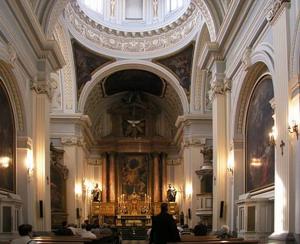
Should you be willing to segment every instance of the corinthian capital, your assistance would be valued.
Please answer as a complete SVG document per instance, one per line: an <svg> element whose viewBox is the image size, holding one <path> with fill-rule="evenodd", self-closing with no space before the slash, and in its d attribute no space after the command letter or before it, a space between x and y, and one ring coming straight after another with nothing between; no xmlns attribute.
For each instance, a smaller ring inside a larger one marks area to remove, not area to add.
<svg viewBox="0 0 300 244"><path fill-rule="evenodd" d="M35 91L38 94L46 94L51 100L52 96L52 88L50 83L48 82L44 82L32 81L31 84L31 89Z"/></svg>
<svg viewBox="0 0 300 244"><path fill-rule="evenodd" d="M224 91L226 92L230 92L232 88L232 80L230 79L225 79L224 82Z"/></svg>
<svg viewBox="0 0 300 244"><path fill-rule="evenodd" d="M272 1L271 2L268 8L268 10L266 16L267 21L270 22L274 20L274 18L275 20L280 11L281 7L285 4L290 2L290 0L274 0Z"/></svg>
<svg viewBox="0 0 300 244"><path fill-rule="evenodd" d="M215 81L211 83L211 88L209 92L209 96L211 101L213 101L216 95L224 95L225 91L224 82L220 81Z"/></svg>

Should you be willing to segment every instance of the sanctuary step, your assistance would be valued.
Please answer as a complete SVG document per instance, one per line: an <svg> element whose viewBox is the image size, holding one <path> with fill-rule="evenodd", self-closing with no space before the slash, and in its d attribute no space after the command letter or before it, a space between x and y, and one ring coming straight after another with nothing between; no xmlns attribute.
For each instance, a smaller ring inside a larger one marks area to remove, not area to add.
<svg viewBox="0 0 300 244"><path fill-rule="evenodd" d="M119 229L119 233L121 234L122 240L146 240L147 238L147 230L146 228L138 227L124 227Z"/></svg>

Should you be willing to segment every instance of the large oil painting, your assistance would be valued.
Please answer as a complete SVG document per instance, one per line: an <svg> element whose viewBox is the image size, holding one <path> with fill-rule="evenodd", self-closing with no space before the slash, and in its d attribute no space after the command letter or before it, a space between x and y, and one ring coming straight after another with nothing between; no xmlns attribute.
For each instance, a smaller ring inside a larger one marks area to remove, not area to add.
<svg viewBox="0 0 300 244"><path fill-rule="evenodd" d="M255 87L250 100L247 116L246 131L246 192L258 190L274 184L274 163L275 159L274 152L274 145L269 144L269 134L272 130L274 123L272 116L273 114L273 110L271 106L270 101L274 96L272 80L270 79L264 79Z"/></svg>
<svg viewBox="0 0 300 244"><path fill-rule="evenodd" d="M119 167L119 173L120 193L123 194L129 195L135 192L138 194L148 194L149 166L149 160L148 155L142 154L133 155L129 154L122 154L118 155Z"/></svg>
<svg viewBox="0 0 300 244"><path fill-rule="evenodd" d="M15 149L14 128L14 120L13 113L7 92L1 80L0 81L0 106L1 110L0 121L0 189L5 191L14 192L15 190L15 182L14 178L15 166L14 161L15 163L14 147Z"/></svg>

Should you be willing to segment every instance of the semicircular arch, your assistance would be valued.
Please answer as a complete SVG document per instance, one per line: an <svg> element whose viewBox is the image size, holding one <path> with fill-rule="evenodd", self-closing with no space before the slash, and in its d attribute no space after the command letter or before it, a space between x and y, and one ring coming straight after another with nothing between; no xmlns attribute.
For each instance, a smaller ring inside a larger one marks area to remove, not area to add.
<svg viewBox="0 0 300 244"><path fill-rule="evenodd" d="M166 80L169 85L175 90L181 102L182 111L185 114L189 112L189 103L186 95L183 88L180 86L179 82L176 78L172 73L161 66L157 64L153 63L149 61L139 60L124 60L122 61L117 61L106 66L97 71L92 77L91 81L87 82L83 89L79 99L78 108L79 112L84 112L85 105L89 95L93 89L102 79L115 72L128 69L138 69L148 71L153 73L157 75Z"/></svg>

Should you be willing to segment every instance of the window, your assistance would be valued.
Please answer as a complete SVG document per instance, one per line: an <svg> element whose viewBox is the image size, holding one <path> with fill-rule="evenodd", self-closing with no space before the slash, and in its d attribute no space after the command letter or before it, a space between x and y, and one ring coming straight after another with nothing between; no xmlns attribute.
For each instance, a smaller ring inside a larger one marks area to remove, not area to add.
<svg viewBox="0 0 300 244"><path fill-rule="evenodd" d="M92 10L99 13L103 14L103 0L82 0L83 3Z"/></svg>
<svg viewBox="0 0 300 244"><path fill-rule="evenodd" d="M125 3L125 18L129 20L139 20L143 19L143 0L126 0Z"/></svg>
<svg viewBox="0 0 300 244"><path fill-rule="evenodd" d="M166 0L166 13L169 13L174 11L183 6L183 0Z"/></svg>

